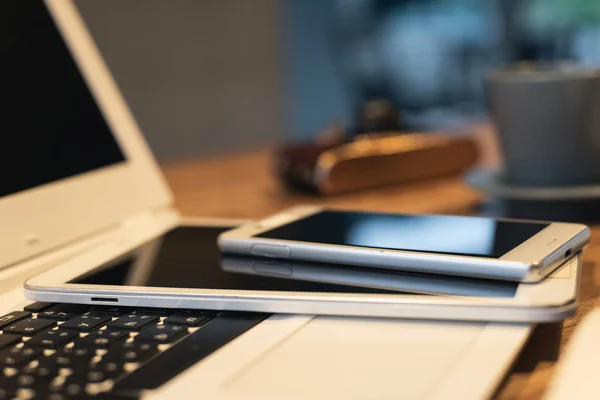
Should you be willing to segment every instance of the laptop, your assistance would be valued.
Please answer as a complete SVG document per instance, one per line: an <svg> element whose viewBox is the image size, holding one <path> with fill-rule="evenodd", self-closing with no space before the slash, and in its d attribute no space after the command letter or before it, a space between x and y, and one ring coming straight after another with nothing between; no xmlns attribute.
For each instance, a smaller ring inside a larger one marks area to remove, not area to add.
<svg viewBox="0 0 600 400"><path fill-rule="evenodd" d="M0 31L0 77L7 104L3 104L3 138L8 137L0 149L0 398L156 398L163 399L197 397L216 399L477 399L491 397L531 332L530 325L282 315L191 310L144 309L41 303L30 304L23 296L23 280L109 242L124 247L130 234L183 219L172 205L172 196L140 131L72 0L25 1L5 0L0 3L0 13L7 28ZM209 319L208 323L187 329L182 339L168 345L153 346L129 341L113 349L58 344L119 339L101 336L102 327L124 313L165 321L183 317ZM76 320L83 321L90 312L105 315L95 320L99 331L92 334L55 328ZM44 339L34 337L39 332L45 333ZM233 224L204 221L199 223Z"/></svg>

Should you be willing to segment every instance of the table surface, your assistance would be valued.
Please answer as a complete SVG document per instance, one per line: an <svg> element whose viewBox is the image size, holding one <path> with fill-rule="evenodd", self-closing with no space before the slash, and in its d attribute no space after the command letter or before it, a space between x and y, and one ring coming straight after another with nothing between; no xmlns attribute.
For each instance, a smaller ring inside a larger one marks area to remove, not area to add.
<svg viewBox="0 0 600 400"><path fill-rule="evenodd" d="M388 212L417 213L430 213L464 215L472 214L476 207L485 199L482 194L468 187L458 178L444 178L325 198L291 195L283 191L274 177L268 151L258 151L247 153L176 162L163 165L163 170L175 196L175 205L184 215L235 218L261 218L294 205L310 203L340 208ZM542 396L552 377L555 365L562 349L568 341L581 318L594 306L600 296L600 266L593 260L600 259L600 246L593 242L585 251L577 315L561 324L546 324L537 327L497 395L498 399L536 399ZM592 235L600 234L600 226L592 228Z"/></svg>

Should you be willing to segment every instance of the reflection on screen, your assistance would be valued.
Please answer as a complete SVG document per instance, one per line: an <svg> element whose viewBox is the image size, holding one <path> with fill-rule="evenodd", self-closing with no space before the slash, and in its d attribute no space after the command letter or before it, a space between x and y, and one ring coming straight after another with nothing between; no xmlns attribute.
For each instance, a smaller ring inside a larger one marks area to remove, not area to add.
<svg viewBox="0 0 600 400"><path fill-rule="evenodd" d="M413 215L330 211L325 211L257 235L257 237L314 243L424 252L499 258L539 232L549 225L541 223L533 223L500 221L484 218L448 216Z"/></svg>
<svg viewBox="0 0 600 400"><path fill-rule="evenodd" d="M346 237L346 243L359 244L364 247L398 248L398 246L417 251L429 251L434 248L441 253L454 253L484 255L490 254L493 250L495 230L495 221L490 219L479 219L465 221L450 219L434 219L406 218L400 224L396 220L384 217L376 218L365 216L350 224ZM453 232L441 242L438 232ZM475 231L476 235L471 233Z"/></svg>
<svg viewBox="0 0 600 400"><path fill-rule="evenodd" d="M221 257L217 244L217 237L225 229L213 228L189 228L176 229L139 247L133 252L73 280L69 283L101 285L215 289L220 290L250 290L296 292L319 292L383 294L397 294L401 292L436 293L467 296L514 297L519 283L465 278L406 273L330 265L303 263L269 266L265 269L256 264L266 260L235 257ZM279 267L285 272L293 270L293 276L277 273Z"/></svg>
<svg viewBox="0 0 600 400"><path fill-rule="evenodd" d="M42 1L2 0L0 6L0 126L3 144L0 148L0 197L18 192L124 161L125 157L114 138L105 120Z"/></svg>

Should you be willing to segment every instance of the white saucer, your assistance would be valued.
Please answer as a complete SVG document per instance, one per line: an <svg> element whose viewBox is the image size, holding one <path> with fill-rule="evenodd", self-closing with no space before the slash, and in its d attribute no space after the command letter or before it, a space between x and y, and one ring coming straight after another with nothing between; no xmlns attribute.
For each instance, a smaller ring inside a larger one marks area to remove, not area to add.
<svg viewBox="0 0 600 400"><path fill-rule="evenodd" d="M464 178L467 184L472 187L486 192L491 195L503 199L533 201L570 201L600 199L600 184L595 184L576 186L552 187L532 187L514 186L504 181L502 172L494 169L474 169L467 173Z"/></svg>

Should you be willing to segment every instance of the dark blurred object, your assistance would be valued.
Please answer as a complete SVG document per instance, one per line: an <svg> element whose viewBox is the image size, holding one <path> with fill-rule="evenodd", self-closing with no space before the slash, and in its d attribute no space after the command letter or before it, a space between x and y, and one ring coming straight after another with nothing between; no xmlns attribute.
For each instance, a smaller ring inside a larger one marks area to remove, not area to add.
<svg viewBox="0 0 600 400"><path fill-rule="evenodd" d="M504 183L520 187L564 187L600 183L600 70L583 69L570 66L539 66L532 63L491 73L486 80L486 89L491 112L498 131L504 162Z"/></svg>
<svg viewBox="0 0 600 400"><path fill-rule="evenodd" d="M359 111L359 117L357 123L357 135L375 133L375 134L386 133L394 133L398 134L402 129L399 110L388 100L384 98L375 98L367 101L362 105Z"/></svg>
<svg viewBox="0 0 600 400"><path fill-rule="evenodd" d="M447 134L420 133L406 134L393 134L363 135L357 136L353 142L331 140L315 143L288 146L281 149L276 153L277 171L287 188L304 192L327 195L377 187L422 179L426 179L460 173L472 166L477 161L477 146L471 137L453 137Z"/></svg>
<svg viewBox="0 0 600 400"><path fill-rule="evenodd" d="M314 142L286 145L276 151L275 158L277 172L286 187L291 190L314 194L329 195L421 179L425 179L464 172L477 161L477 147L475 141L468 137L457 138L447 134L415 133L403 131L397 107L390 101L382 97L375 97L367 100L358 109L355 129L345 130L338 126L334 126L321 133Z"/></svg>

